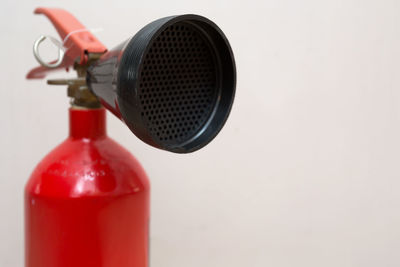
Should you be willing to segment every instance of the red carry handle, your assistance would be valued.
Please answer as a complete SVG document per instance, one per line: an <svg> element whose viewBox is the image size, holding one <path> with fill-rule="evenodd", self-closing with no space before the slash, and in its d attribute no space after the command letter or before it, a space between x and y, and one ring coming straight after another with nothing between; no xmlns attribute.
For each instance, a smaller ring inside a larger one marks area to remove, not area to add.
<svg viewBox="0 0 400 267"><path fill-rule="evenodd" d="M70 13L62 9L52 8L38 8L33 12L36 14L44 14L53 24L60 36L62 40L66 40L63 44L66 50L61 64L55 68L49 68L42 66L37 67L31 70L27 75L27 79L37 79L44 78L48 72L62 68L68 69L70 67L76 62L79 64L83 65L87 63L88 55L90 53L103 53L107 51L106 47Z"/></svg>

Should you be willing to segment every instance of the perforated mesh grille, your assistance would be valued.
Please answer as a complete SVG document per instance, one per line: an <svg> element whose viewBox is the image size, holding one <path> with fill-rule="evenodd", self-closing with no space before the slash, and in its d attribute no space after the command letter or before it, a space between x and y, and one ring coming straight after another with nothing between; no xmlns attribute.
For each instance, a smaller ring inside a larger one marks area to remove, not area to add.
<svg viewBox="0 0 400 267"><path fill-rule="evenodd" d="M213 52L200 32L191 25L186 23L176 23L166 28L155 40L145 57L139 79L139 97L142 107L142 116L154 138L165 143L181 143L195 135L210 117L218 95L216 65Z"/></svg>

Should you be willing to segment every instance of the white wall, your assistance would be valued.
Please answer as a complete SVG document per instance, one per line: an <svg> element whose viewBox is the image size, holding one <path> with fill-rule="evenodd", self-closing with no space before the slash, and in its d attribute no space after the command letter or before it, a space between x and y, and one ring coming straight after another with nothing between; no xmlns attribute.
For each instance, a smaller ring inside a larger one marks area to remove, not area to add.
<svg viewBox="0 0 400 267"><path fill-rule="evenodd" d="M67 135L67 101L65 88L47 86L44 81L27 81L24 77L27 71L37 65L31 51L32 42L41 34L57 35L48 21L42 16L32 15L35 6L59 6L71 11L88 27L105 29L96 35L110 48L135 33L143 26L154 19L172 14L197 13L209 17L223 29L230 40L236 56L238 75L237 96L231 116L221 134L205 149L189 155L176 155L151 148L140 141L118 120L109 115L109 134L132 152L145 165L152 182L151 261L155 267L204 266L255 267L330 266L353 267L400 266L400 72L400 2L396 0L369 1L343 0L329 1L311 0L217 1L213 0L191 1L176 0L154 1L91 1L71 0L57 3L53 1L3 0L0 12L1 45L0 74L1 81L0 148L0 267L23 267L23 187L36 163ZM57 73L50 77L65 77L64 73Z"/></svg>

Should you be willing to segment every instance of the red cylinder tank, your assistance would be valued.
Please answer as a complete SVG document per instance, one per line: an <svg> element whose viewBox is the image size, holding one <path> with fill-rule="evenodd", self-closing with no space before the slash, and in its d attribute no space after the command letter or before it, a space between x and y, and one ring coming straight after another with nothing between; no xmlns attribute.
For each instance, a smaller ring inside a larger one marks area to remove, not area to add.
<svg viewBox="0 0 400 267"><path fill-rule="evenodd" d="M25 236L26 267L148 267L149 203L149 181L142 167L130 153L106 135L105 109L86 109L70 108L70 136L44 158L35 169L25 188Z"/></svg>

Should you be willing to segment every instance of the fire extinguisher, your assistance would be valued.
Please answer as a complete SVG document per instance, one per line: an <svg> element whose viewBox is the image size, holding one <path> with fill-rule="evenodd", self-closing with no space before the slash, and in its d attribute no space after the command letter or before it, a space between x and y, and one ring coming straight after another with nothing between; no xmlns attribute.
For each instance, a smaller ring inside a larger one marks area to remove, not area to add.
<svg viewBox="0 0 400 267"><path fill-rule="evenodd" d="M54 149L37 165L25 187L25 267L147 267L149 255L149 181L140 163L125 149L106 135L106 108L124 122L137 137L152 146L175 153L188 153L198 150L210 142L222 128L230 112L235 93L236 81L235 61L228 41L222 31L212 22L206 18L196 15L171 16L154 21L143 28L134 36L115 48L108 51L93 34L69 13L61 9L37 8L34 13L46 15L58 31L62 41L46 36L39 37L34 44L34 55L41 65L28 73L27 79L44 78L49 71L73 68L77 73L77 79L48 80L48 84L67 85L71 104L69 111L69 137ZM59 48L58 59L50 63L42 60L39 51L40 43L48 38Z"/></svg>

